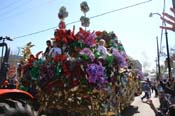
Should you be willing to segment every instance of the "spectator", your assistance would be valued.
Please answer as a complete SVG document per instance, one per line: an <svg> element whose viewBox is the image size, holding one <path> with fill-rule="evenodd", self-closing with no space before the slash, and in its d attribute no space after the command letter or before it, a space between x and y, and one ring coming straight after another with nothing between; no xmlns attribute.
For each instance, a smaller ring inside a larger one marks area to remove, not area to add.
<svg viewBox="0 0 175 116"><path fill-rule="evenodd" d="M162 113L161 111L156 108L152 101L153 100L149 100L146 102L145 103L149 104L152 110L154 111L155 115L156 116L175 116L175 104L173 104L168 107L168 112L167 110L166 114Z"/></svg>
<svg viewBox="0 0 175 116"><path fill-rule="evenodd" d="M152 101L153 100L148 100L144 103L147 103L151 108L154 112L155 114L155 116L164 116L164 114L156 108Z"/></svg>
<svg viewBox="0 0 175 116"><path fill-rule="evenodd" d="M167 29L167 30L170 30L175 32L175 9L174 8L170 8L170 9L173 14L173 15L171 15L165 12L162 13L163 16L161 16L161 20L170 25L170 26L160 26L160 28L162 28L162 29ZM174 16L173 16L174 15Z"/></svg>
<svg viewBox="0 0 175 116"><path fill-rule="evenodd" d="M174 103L172 97L173 99L173 97L175 93L174 89L172 88L170 88L170 82L169 84L170 79L169 81L165 80L161 81L160 80L159 89L159 99L160 105L159 109L161 112L162 113L165 115L168 111L170 109L168 109L170 105Z"/></svg>
<svg viewBox="0 0 175 116"><path fill-rule="evenodd" d="M162 113L166 114L166 112L168 111L168 107L172 104L171 103L169 99L170 98L169 94L166 93L162 91L160 92L159 93L159 100L160 104L159 109Z"/></svg>
<svg viewBox="0 0 175 116"><path fill-rule="evenodd" d="M155 90L155 97L159 96L158 95L157 84L156 80L153 80L151 83L152 94Z"/></svg>
<svg viewBox="0 0 175 116"><path fill-rule="evenodd" d="M169 116L175 116L175 104L171 104L173 105L170 105L169 110L167 114Z"/></svg>
<svg viewBox="0 0 175 116"><path fill-rule="evenodd" d="M171 88L167 86L166 85L166 84L161 81L160 80L160 85L166 93L168 93L173 96L175 96L175 85L174 88Z"/></svg>
<svg viewBox="0 0 175 116"><path fill-rule="evenodd" d="M143 86L144 95L145 96L141 97L142 102L144 99L145 98L148 100L150 98L151 94L151 88L149 80L147 79Z"/></svg>
<svg viewBox="0 0 175 116"><path fill-rule="evenodd" d="M168 97L171 104L174 104L175 102L175 83L170 83L170 79L169 81L165 83L165 82L160 81L160 85L165 93L171 97ZM171 82L175 82L173 81L175 80L171 81ZM171 86L172 85L174 86Z"/></svg>

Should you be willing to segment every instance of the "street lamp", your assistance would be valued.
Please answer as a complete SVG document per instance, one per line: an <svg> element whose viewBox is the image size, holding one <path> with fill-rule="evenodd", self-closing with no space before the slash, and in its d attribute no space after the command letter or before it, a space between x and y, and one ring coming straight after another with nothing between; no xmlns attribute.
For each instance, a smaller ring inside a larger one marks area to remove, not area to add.
<svg viewBox="0 0 175 116"><path fill-rule="evenodd" d="M170 59L169 50L168 37L168 33L166 29L165 30L166 44L167 54L167 58L168 70L169 78L171 78L171 70ZM150 13L149 17L152 17L154 15L159 15L161 18L161 14L157 13ZM166 26L166 23L164 22L162 22L162 25ZM161 34L161 38L162 40L162 36L163 30L162 28Z"/></svg>
<svg viewBox="0 0 175 116"><path fill-rule="evenodd" d="M149 17L153 17L154 14L155 16L155 14L160 16L161 17L160 13L152 13L152 11L149 15Z"/></svg>

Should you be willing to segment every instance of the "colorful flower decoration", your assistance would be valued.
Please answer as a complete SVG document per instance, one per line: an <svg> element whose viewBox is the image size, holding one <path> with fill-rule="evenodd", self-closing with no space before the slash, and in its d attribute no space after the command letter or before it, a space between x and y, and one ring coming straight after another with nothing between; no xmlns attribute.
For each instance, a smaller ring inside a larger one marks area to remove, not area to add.
<svg viewBox="0 0 175 116"><path fill-rule="evenodd" d="M74 30L67 30L63 21L68 15L65 7L61 7L58 16L61 21L59 28L55 30L54 35L54 40L59 43L62 53L63 54L57 55L53 58L43 59L38 56L42 54L42 52L39 52L35 55L30 54L30 55L22 64L21 76L21 80L19 88L27 91L33 94L38 100L43 108L47 110L51 107L59 107L65 108L69 110L79 112L84 115L88 115L99 116L104 112L105 114L109 110L116 114L118 114L126 104L132 102L134 97L135 87L139 88L138 80L140 79L135 76L143 77L141 70L128 70L127 65L127 55L122 44L118 40L117 36L114 32L100 31L92 31L94 32L87 31L81 28L76 34ZM106 59L101 59L102 55L97 51L98 43L102 39L106 42L105 47L108 52ZM88 12L89 8L86 2L81 3L81 9L84 13ZM83 24L86 28L89 24L88 21Z"/></svg>
<svg viewBox="0 0 175 116"><path fill-rule="evenodd" d="M88 5L86 1L85 1L81 3L80 6L81 10L84 14L84 16L81 16L80 21L81 21L81 25L85 27L86 30L86 27L89 27L90 21L90 20L86 15L86 14L89 10L89 9Z"/></svg>
<svg viewBox="0 0 175 116"><path fill-rule="evenodd" d="M86 70L86 71L88 75L88 79L89 83L97 84L97 85L101 87L102 85L103 87L103 84L107 83L107 77L105 75L105 69L102 65L101 63L97 64L93 64L95 63L91 64L88 64Z"/></svg>
<svg viewBox="0 0 175 116"><path fill-rule="evenodd" d="M65 29L66 27L64 20L67 16L68 18L68 12L67 12L65 7L63 5L59 10L58 17L60 20L59 26L57 26L61 29Z"/></svg>
<svg viewBox="0 0 175 116"><path fill-rule="evenodd" d="M83 13L87 13L89 11L89 7L86 1L83 1L80 5L81 10Z"/></svg>
<svg viewBox="0 0 175 116"><path fill-rule="evenodd" d="M127 66L126 57L124 57L118 50L114 50L114 48L112 53L114 56L119 65L119 67L123 68L123 67Z"/></svg>
<svg viewBox="0 0 175 116"><path fill-rule="evenodd" d="M95 57L92 51L88 48L84 48L84 49L80 51L80 55L86 55L84 56L85 58L86 59L90 58L92 62L95 60ZM89 58L86 58L87 57Z"/></svg>
<svg viewBox="0 0 175 116"><path fill-rule="evenodd" d="M135 76L142 76L141 72L133 70L133 73L127 69L127 62L126 58L127 56L124 50L119 48L121 45L118 40L114 33L109 33L105 31L101 32L99 31L95 32L86 31L81 28L75 35L73 31L64 29L56 29L55 34L55 40L62 45L62 49L64 48L63 54L55 56L54 58L46 60L39 58L39 55L43 52L38 52L35 56L31 55L29 59L25 62L23 70L23 81L19 87L31 93L37 97L39 101L45 108L53 105L52 102L56 100L58 105L64 108L70 108L75 111L81 112L86 114L88 111L92 111L98 115L99 110L107 107L111 107L111 109L118 109L117 104L121 104L123 108L126 102L133 101L129 99L127 94L135 91L134 86L136 86L139 90L139 85L137 81L140 78L135 78ZM97 51L98 41L102 38L104 38L109 53L106 59L101 59ZM83 110L77 109L70 107L71 105L75 106L79 108L83 108ZM87 106L96 108L94 109L89 109ZM116 42L114 48L113 42ZM113 95L109 98L106 96ZM128 88L128 90L124 90L123 87L126 89ZM104 101L103 104L100 100ZM132 99L135 96L131 96ZM115 102L114 99L118 99ZM48 103L48 100L52 101ZM65 104L59 101L63 101ZM136 85L132 84L137 83ZM47 106L45 103L47 102ZM96 104L93 103L96 102Z"/></svg>
<svg viewBox="0 0 175 116"><path fill-rule="evenodd" d="M142 69L135 69L136 74L139 79L142 80L144 77L144 73L140 70Z"/></svg>
<svg viewBox="0 0 175 116"><path fill-rule="evenodd" d="M81 21L81 25L85 27L89 27L90 21L90 19L89 18L85 16L81 16L80 21Z"/></svg>
<svg viewBox="0 0 175 116"><path fill-rule="evenodd" d="M59 19L63 21L67 16L68 18L68 12L66 11L66 7L62 6L59 10L59 11L58 15Z"/></svg>

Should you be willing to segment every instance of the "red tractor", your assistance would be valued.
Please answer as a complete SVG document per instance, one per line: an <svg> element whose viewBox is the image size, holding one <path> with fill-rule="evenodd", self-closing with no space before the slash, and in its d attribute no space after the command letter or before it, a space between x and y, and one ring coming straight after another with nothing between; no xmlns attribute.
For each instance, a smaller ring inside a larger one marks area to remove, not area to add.
<svg viewBox="0 0 175 116"><path fill-rule="evenodd" d="M13 86L13 83L9 84L8 80L8 76L7 74L9 70L9 66L8 62L10 51L10 50L8 47L6 42L4 41L7 40L11 41L13 40L8 37L0 37L0 41L2 41L0 44L0 49L3 49L0 51L2 51L0 59L0 116L35 116L36 114L36 113L33 109L30 104L31 104L34 98L33 97L30 93L17 89L16 85L14 84ZM6 83L5 85L4 87L4 83Z"/></svg>

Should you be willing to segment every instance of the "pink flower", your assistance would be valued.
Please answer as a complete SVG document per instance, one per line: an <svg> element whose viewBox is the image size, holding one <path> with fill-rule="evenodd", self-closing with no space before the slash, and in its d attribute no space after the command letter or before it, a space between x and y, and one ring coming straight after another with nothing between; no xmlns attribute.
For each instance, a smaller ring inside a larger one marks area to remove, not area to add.
<svg viewBox="0 0 175 116"><path fill-rule="evenodd" d="M85 48L79 52L81 53L79 54L83 55L87 55L91 60L92 61L94 61L95 57L92 51L88 48Z"/></svg>

